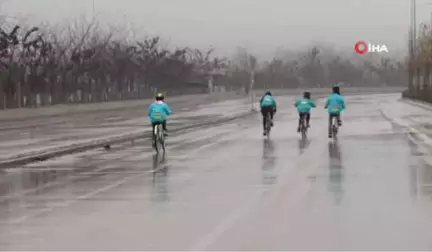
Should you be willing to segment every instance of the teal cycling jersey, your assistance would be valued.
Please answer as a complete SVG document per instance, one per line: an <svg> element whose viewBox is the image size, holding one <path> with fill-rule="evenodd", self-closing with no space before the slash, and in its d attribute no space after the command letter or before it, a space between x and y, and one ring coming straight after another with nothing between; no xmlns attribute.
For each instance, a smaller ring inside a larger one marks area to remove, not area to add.
<svg viewBox="0 0 432 252"><path fill-rule="evenodd" d="M298 112L301 113L308 113L312 110L311 109L316 107L316 105L314 101L310 99L304 98L299 98L301 99L297 99L295 103L295 107L296 107Z"/></svg>
<svg viewBox="0 0 432 252"><path fill-rule="evenodd" d="M148 115L152 123L159 122L163 122L165 121L167 116L172 114L172 112L170 108L167 104L162 101L156 101L150 105L148 109Z"/></svg>
<svg viewBox="0 0 432 252"><path fill-rule="evenodd" d="M326 106L329 114L338 114L345 110L345 104L343 96L334 93L330 95L329 95L327 99Z"/></svg>
<svg viewBox="0 0 432 252"><path fill-rule="evenodd" d="M260 103L260 107L262 108L268 106L272 106L275 110L276 108L276 102L273 96L269 95L264 95L261 99Z"/></svg>

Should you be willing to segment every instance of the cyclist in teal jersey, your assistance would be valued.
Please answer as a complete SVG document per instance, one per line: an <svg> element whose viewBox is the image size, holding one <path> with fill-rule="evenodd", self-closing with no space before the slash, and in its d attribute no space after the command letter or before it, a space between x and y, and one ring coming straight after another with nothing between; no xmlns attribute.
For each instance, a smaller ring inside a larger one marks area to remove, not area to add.
<svg viewBox="0 0 432 252"><path fill-rule="evenodd" d="M311 96L310 92L304 92L303 98L297 99L295 103L295 108L296 106L299 116L299 122L298 126L297 131L300 132L302 119L306 120L307 125L308 129L310 126L310 113L311 109L316 107L316 106L315 102L311 99Z"/></svg>
<svg viewBox="0 0 432 252"><path fill-rule="evenodd" d="M341 113L341 112L345 110L345 102L343 96L340 95L340 90L339 86L334 86L332 89L332 94L328 96L327 101L325 107L328 111L329 116L328 135L330 139L332 136L332 120L335 116L336 118L339 126L342 126Z"/></svg>
<svg viewBox="0 0 432 252"><path fill-rule="evenodd" d="M270 114L270 117L272 122L272 126L274 125L273 120L274 115L276 112L277 105L275 100L270 91L267 91L261 99L260 101L261 113L263 117L263 127L264 131L263 133L264 137L266 135L266 131L265 126L266 126L267 114Z"/></svg>
<svg viewBox="0 0 432 252"><path fill-rule="evenodd" d="M171 115L173 113L172 112L169 106L164 101L164 95L160 93L158 93L156 97L156 100L149 106L148 111L148 115L152 125L152 132L154 132L155 125L162 124L165 136L167 136L167 129L166 120L167 116Z"/></svg>

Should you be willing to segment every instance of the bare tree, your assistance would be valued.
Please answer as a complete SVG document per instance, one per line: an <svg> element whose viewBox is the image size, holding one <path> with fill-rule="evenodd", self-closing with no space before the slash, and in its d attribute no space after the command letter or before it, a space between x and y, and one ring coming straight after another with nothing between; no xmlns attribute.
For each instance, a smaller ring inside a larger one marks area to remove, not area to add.
<svg viewBox="0 0 432 252"><path fill-rule="evenodd" d="M157 36L140 38L133 30L128 30L121 27L105 26L94 20L89 22L84 18L73 21L69 26L57 27L42 25L14 25L8 24L0 27L0 108L28 107L75 102L95 102L125 99L134 99L152 96L154 92L165 92L175 94L187 92L207 92L207 81L233 89L243 89L248 93L253 86L260 88L292 88L317 86L321 81L326 85L338 81L366 83L373 85L379 82L391 84L404 77L406 64L389 59L385 59L373 63L368 61L361 66L348 59L335 55L334 51L326 48L314 47L302 53L296 58L279 57L265 63L252 54L245 48L239 47L232 59L214 56L214 48L203 50L181 46L169 49L167 43ZM226 75L222 74L223 70L228 70Z"/></svg>

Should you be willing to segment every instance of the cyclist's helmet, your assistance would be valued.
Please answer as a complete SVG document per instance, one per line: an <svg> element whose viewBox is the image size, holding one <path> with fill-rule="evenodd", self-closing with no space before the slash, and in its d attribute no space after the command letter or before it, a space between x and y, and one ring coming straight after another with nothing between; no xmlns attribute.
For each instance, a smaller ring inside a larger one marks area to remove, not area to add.
<svg viewBox="0 0 432 252"><path fill-rule="evenodd" d="M333 93L339 94L340 96L340 87L338 86L333 86L332 89Z"/></svg>
<svg viewBox="0 0 432 252"><path fill-rule="evenodd" d="M311 93L309 92L304 92L304 98L309 99L311 99Z"/></svg>
<svg viewBox="0 0 432 252"><path fill-rule="evenodd" d="M271 95L273 94L269 91L268 91L264 94L267 95L273 96Z"/></svg>
<svg viewBox="0 0 432 252"><path fill-rule="evenodd" d="M164 99L164 95L162 93L158 93L156 96L156 101L163 101Z"/></svg>

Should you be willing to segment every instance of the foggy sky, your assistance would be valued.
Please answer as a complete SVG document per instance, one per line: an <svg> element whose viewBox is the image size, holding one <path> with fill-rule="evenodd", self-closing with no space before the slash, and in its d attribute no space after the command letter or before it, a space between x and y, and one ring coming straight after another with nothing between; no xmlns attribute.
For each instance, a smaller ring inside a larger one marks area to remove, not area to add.
<svg viewBox="0 0 432 252"><path fill-rule="evenodd" d="M386 44L390 51L404 51L407 46L406 40L410 21L410 0L404 0L95 0L95 9L98 20L109 23L130 23L143 34L160 35L174 45L185 45L206 48L214 45L219 53L227 54L232 53L237 46L243 46L260 55L274 53L277 48L296 49L320 42L334 43L338 48L351 48L356 41L363 40L378 44ZM92 14L92 0L6 0L1 10L11 16L20 15L32 20L43 20L56 23L62 20L84 15L90 18ZM429 22L432 5L428 5L426 0L418 0L418 20Z"/></svg>

